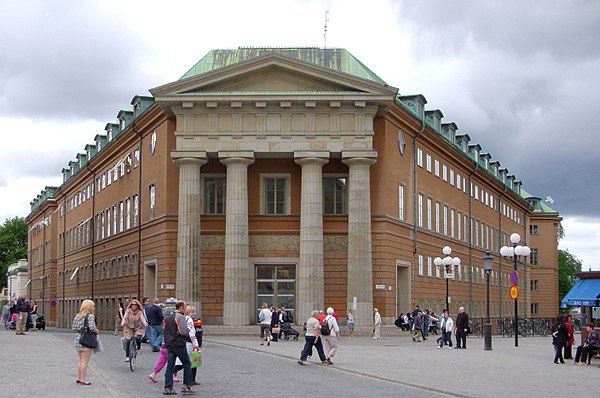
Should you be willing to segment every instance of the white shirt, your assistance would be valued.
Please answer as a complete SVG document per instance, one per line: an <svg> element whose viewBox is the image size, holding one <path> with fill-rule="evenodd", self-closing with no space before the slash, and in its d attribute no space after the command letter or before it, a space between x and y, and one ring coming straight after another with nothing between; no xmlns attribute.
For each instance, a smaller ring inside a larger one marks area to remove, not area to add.
<svg viewBox="0 0 600 398"><path fill-rule="evenodd" d="M375 318L374 318L375 320L374 325L376 326L381 324L381 316L379 312L375 312Z"/></svg>
<svg viewBox="0 0 600 398"><path fill-rule="evenodd" d="M260 324L269 325L271 324L271 313L270 309L266 308L263 308L261 311L262 316L263 314L264 320L260 322Z"/></svg>

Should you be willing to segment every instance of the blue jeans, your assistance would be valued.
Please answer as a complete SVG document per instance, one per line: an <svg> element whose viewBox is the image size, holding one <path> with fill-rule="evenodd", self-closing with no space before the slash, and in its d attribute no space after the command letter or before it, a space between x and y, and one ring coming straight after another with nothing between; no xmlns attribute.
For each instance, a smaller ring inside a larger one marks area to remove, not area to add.
<svg viewBox="0 0 600 398"><path fill-rule="evenodd" d="M135 335L134 337L135 339L137 351L141 349L141 343L142 337L137 335ZM127 340L127 342L125 350L125 357L128 357L129 355L130 343L131 345L132 340Z"/></svg>
<svg viewBox="0 0 600 398"><path fill-rule="evenodd" d="M167 365L165 373L165 382L164 389L173 389L173 373L174 371L176 358L178 357L182 363L184 372L183 384L188 386L192 386L193 384L191 368L191 362L187 350L186 346L181 347L173 348L167 348L167 359L168 357Z"/></svg>
<svg viewBox="0 0 600 398"><path fill-rule="evenodd" d="M160 349L161 343L162 343L163 333L163 329L162 325L149 325L148 331L150 336L149 339L149 344L151 345L152 349Z"/></svg>

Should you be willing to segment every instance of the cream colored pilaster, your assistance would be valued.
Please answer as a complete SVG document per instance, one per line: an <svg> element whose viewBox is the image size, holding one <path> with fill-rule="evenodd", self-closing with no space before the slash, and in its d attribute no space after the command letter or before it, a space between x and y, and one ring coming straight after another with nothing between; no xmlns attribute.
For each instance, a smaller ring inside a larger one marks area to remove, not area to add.
<svg viewBox="0 0 600 398"><path fill-rule="evenodd" d="M323 248L323 211L322 166L328 162L329 152L295 152L295 162L302 166L301 199L300 255L297 273L296 312L298 321L307 317L313 309L323 309L324 301L324 271Z"/></svg>
<svg viewBox="0 0 600 398"><path fill-rule="evenodd" d="M348 212L348 258L347 281L347 296L348 308L352 308L355 296L357 301L355 316L357 325L368 325L372 323L373 313L372 259L371 226L370 170L370 166L376 162L377 153L373 151L343 151L341 160L349 167Z"/></svg>
<svg viewBox="0 0 600 398"><path fill-rule="evenodd" d="M252 294L253 290L252 285L254 278L254 273L249 260L248 199L248 182L247 172L248 166L255 162L253 152L247 151L238 151L234 152L219 152L220 161L227 166L226 219L225 254L224 286L223 325L246 325L255 322L256 312L253 308L254 300Z"/></svg>

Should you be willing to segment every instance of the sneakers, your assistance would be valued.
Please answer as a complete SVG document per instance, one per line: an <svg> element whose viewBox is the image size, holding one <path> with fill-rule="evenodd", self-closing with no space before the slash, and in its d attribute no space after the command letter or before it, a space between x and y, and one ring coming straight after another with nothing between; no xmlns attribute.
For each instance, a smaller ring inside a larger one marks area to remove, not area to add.
<svg viewBox="0 0 600 398"><path fill-rule="evenodd" d="M441 349L442 347L438 345L437 348L437 349Z"/></svg>
<svg viewBox="0 0 600 398"><path fill-rule="evenodd" d="M448 349L451 350L454 348L449 346Z"/></svg>
<svg viewBox="0 0 600 398"><path fill-rule="evenodd" d="M128 357L126 357L125 360L125 362L130 362L130 358Z"/></svg>
<svg viewBox="0 0 600 398"><path fill-rule="evenodd" d="M165 388L162 394L165 395L177 395L177 391L176 393L173 389L169 389Z"/></svg>

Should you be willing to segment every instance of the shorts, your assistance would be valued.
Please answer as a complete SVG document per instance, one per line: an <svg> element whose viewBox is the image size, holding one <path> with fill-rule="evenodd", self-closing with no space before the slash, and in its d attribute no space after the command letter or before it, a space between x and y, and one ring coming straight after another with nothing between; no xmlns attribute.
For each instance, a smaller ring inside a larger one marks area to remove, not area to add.
<svg viewBox="0 0 600 398"><path fill-rule="evenodd" d="M270 325L266 324L261 324L260 327L260 337L263 338L265 334L264 335L265 330L270 330Z"/></svg>
<svg viewBox="0 0 600 398"><path fill-rule="evenodd" d="M354 326L355 326L354 322L349 322L347 325L348 329L353 330L354 330Z"/></svg>

